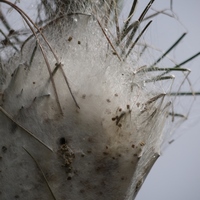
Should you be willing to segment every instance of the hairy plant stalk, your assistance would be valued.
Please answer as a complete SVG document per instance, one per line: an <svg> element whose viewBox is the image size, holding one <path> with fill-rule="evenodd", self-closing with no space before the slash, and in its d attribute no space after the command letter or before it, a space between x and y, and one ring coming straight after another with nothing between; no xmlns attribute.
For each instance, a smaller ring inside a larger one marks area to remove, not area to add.
<svg viewBox="0 0 200 200"><path fill-rule="evenodd" d="M141 66L136 62L134 48L147 26L135 37L138 28L153 2L151 0L139 18L138 23L130 23L137 1L134 0L130 13L122 30L117 22L119 9L121 5L119 1L75 1L56 1L52 4L48 1L41 1L47 7L46 14L52 21L39 29L30 20L16 5L9 4L23 16L27 23L32 27L33 35L26 40L17 54L6 62L1 62L1 72L0 77L1 83L0 132L0 146L2 150L0 156L1 181L0 186L0 199L69 199L74 200L81 199L90 200L94 199L125 200L134 199L151 167L159 156L163 131L171 104L167 94L171 91L164 91L160 86L160 81L172 83L174 77L170 75L166 76L162 75L158 76L159 69L156 60L155 66ZM168 73L172 69L168 68L163 71ZM0 1L4 4L8 1ZM112 31L116 26L116 32Z"/></svg>

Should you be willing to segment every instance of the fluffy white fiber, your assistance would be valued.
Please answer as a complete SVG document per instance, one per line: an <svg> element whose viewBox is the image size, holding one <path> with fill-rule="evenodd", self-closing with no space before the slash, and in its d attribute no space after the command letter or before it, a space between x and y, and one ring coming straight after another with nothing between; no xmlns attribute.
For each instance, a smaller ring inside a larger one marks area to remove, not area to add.
<svg viewBox="0 0 200 200"><path fill-rule="evenodd" d="M58 58L56 59L49 47L40 34L36 34L49 64L52 75L50 77L46 63L35 37L30 38L24 45L21 52L4 65L4 69L7 79L2 87L2 99L0 117L0 132L1 136L0 145L2 149L0 165L0 199L4 200L9 199L45 199L92 200L96 199L119 200L129 200L135 197L151 167L159 156L163 130L169 105L165 100L165 93L153 82L144 82L154 76L153 72L149 73L144 71L133 59L134 55L124 60L121 54L120 46L116 46L111 37L114 50L105 35L110 35L109 31L100 26L104 24L93 3L92 8L86 7L78 13L67 15L45 27L42 32ZM119 52L119 56L115 52Z"/></svg>

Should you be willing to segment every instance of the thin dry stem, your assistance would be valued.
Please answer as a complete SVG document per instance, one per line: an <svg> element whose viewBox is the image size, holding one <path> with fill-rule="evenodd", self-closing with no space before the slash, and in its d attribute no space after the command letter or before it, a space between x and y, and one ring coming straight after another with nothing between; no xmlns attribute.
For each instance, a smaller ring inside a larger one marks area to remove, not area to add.
<svg viewBox="0 0 200 200"><path fill-rule="evenodd" d="M13 117L4 109L0 106L0 111L14 123L23 130L36 140L44 146L49 150L52 152L54 151L47 145L38 138L30 131L26 128L24 127L13 119Z"/></svg>
<svg viewBox="0 0 200 200"><path fill-rule="evenodd" d="M51 194L54 200L57 200L49 184L44 172L43 171L39 164L30 152L24 147L23 148L33 160L42 174L43 179L44 177L45 183L46 183Z"/></svg>

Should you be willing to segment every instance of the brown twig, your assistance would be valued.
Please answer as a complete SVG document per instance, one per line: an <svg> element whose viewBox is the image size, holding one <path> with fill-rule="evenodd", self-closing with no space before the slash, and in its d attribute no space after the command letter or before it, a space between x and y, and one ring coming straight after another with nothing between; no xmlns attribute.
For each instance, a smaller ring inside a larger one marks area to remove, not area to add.
<svg viewBox="0 0 200 200"><path fill-rule="evenodd" d="M56 200L56 198L49 184L44 172L43 171L39 164L30 152L24 147L23 148L33 160L42 174L43 178L44 178L45 182L47 185L50 192L53 197L54 200Z"/></svg>
<svg viewBox="0 0 200 200"><path fill-rule="evenodd" d="M30 131L22 126L22 125L15 121L11 115L4 109L0 106L0 111L14 123L19 127L26 132L32 137L37 140L37 141L43 145L49 150L53 152L53 150L43 142Z"/></svg>

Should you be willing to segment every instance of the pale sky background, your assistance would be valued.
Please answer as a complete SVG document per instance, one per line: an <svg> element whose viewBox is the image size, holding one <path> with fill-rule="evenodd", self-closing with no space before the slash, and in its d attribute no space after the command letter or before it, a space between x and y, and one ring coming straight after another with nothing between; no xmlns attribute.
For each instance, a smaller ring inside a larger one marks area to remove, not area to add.
<svg viewBox="0 0 200 200"><path fill-rule="evenodd" d="M177 134L177 139L162 152L162 154L153 167L151 171L137 196L136 200L200 200L200 95L196 100L190 113L189 118L186 123L183 123L179 129L174 133ZM173 0L173 9L176 14L185 28L180 26L179 23L174 23L166 16L160 16L154 20L150 29L150 35L151 42L155 44L161 48L166 50L174 42L180 37L183 32L187 31L188 33L174 53L175 55L175 59L181 62L200 51L200 0ZM192 70L190 78L193 84L193 88L197 91L200 91L200 56L194 60L183 66ZM160 10L164 8L169 8L169 0L156 0L152 7ZM140 0L139 3L138 8L144 8L148 1L144 0ZM183 97L181 101L187 101L188 97Z"/></svg>
<svg viewBox="0 0 200 200"><path fill-rule="evenodd" d="M179 127L175 133L175 141L161 152L162 154L152 169L141 189L136 199L137 200L200 200L200 121L200 95L196 100L189 115L189 119ZM163 50L168 49L173 42L174 42L180 37L182 33L187 31L188 33L181 43L171 55L178 63L186 59L200 51L200 0L173 0L173 9L176 14L183 25L182 25L176 20L166 16L167 15L159 15L157 18L153 19L153 22L147 31L145 36L150 43ZM192 70L190 78L193 85L194 90L200 91L200 55L199 57L183 66ZM170 7L170 0L154 0L153 8L160 10ZM193 98L184 97L178 101L181 106L182 104L182 110L186 109L186 114ZM140 14L142 10L147 4L148 0L139 0L138 9ZM126 4L131 5L132 0L125 0ZM30 6L25 9L34 9Z"/></svg>

